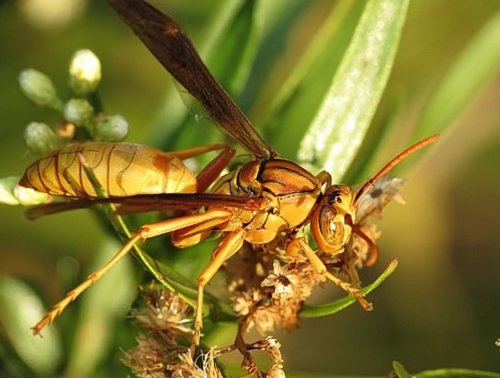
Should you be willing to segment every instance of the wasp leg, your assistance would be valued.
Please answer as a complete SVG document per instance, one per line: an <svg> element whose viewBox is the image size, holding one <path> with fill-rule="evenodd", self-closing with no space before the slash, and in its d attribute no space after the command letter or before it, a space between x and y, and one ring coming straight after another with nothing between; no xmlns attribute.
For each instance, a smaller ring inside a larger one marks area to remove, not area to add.
<svg viewBox="0 0 500 378"><path fill-rule="evenodd" d="M317 256L309 245L304 237L300 237L291 241L286 250L287 254L295 254L298 250L302 250L314 268L319 274L323 274L326 278L355 298L366 311L371 311L373 308L372 304L367 301L362 293L356 288L352 287L352 285L340 279L327 271L326 267L319 257Z"/></svg>
<svg viewBox="0 0 500 378"><path fill-rule="evenodd" d="M322 171L316 175L316 177L320 183L320 186L322 186L325 184L326 184L326 188L328 188L333 185L332 184L331 180L332 182L331 176L328 172L324 171Z"/></svg>
<svg viewBox="0 0 500 378"><path fill-rule="evenodd" d="M83 282L74 289L67 293L65 297L53 307L51 311L39 322L31 329L35 335L39 334L46 325L52 323L56 317L62 313L66 307L88 288L95 283L101 278L129 252L137 242L174 231L194 225L198 225L200 230L204 229L202 225L208 223L208 227L214 227L217 223L222 224L226 222L231 218L232 214L229 210L211 209L204 213L200 214L188 215L181 217L149 224L142 226L136 235L130 239L114 257L110 260L100 269L91 275Z"/></svg>
<svg viewBox="0 0 500 378"><path fill-rule="evenodd" d="M205 285L209 282L225 261L240 249L245 239L246 233L244 229L240 228L227 234L219 243L213 254L212 259L210 263L201 274L198 279L198 294L196 310L195 325L195 332L193 338L191 350L194 355L195 348L199 346L199 342L203 325L203 319L204 309L203 305L204 289Z"/></svg>
<svg viewBox="0 0 500 378"><path fill-rule="evenodd" d="M345 219L347 224L350 226L354 233L363 239L368 245L371 251L370 255L363 263L364 266L373 266L377 260L379 253L378 247L372 239L365 234L357 224L354 224L350 215L348 216L346 215Z"/></svg>

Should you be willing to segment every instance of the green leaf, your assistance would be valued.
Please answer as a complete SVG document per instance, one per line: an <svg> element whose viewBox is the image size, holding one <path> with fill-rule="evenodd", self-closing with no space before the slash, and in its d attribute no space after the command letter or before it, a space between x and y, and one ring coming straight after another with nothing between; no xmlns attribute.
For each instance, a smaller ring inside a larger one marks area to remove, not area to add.
<svg viewBox="0 0 500 378"><path fill-rule="evenodd" d="M451 368L447 369L438 369L425 371L417 374L416 375L417 378L500 378L500 374L499 373L483 371L464 369L460 369Z"/></svg>
<svg viewBox="0 0 500 378"><path fill-rule="evenodd" d="M329 304L317 305L316 306L304 305L300 313L302 317L309 318L321 317L331 315L336 313L357 302L356 298L349 296L347 296ZM360 290L365 296L378 287L383 282L394 272L398 265L397 259L393 259L383 273L371 284Z"/></svg>
<svg viewBox="0 0 500 378"><path fill-rule="evenodd" d="M498 11L491 18L479 31L455 62L432 96L424 110L417 130L415 140L433 133L441 132L448 126L454 122L484 87L499 70L500 66L500 11Z"/></svg>
<svg viewBox="0 0 500 378"><path fill-rule="evenodd" d="M398 377L399 378L467 378L499 378L500 374L492 372L464 369L453 368L429 370L413 375L406 371L402 364L394 360L393 364L393 368Z"/></svg>
<svg viewBox="0 0 500 378"><path fill-rule="evenodd" d="M297 154L297 148L304 134L306 128L313 120L328 90L343 54L347 48L354 32L355 27L364 7L364 1L358 2L340 2L332 7L324 22L317 28L319 29L308 43L307 47L292 64L288 58L286 63L290 65L289 72L277 92L269 96L264 83L262 83L260 107L265 109L270 107L264 123L265 138L282 154L291 159L295 159ZM285 39L291 31L285 30L281 36L281 40ZM294 46L294 50L299 50L302 46ZM285 131L287 138L283 137ZM264 59L270 59L266 55Z"/></svg>
<svg viewBox="0 0 500 378"><path fill-rule="evenodd" d="M234 19L229 26L217 47L217 54L213 49L207 60L213 74L224 88L230 93L239 94L246 83L253 63L260 40L261 34L261 23L256 22L257 14L257 6L258 2L255 0L247 0L242 5L240 10L234 14Z"/></svg>
<svg viewBox="0 0 500 378"><path fill-rule="evenodd" d="M407 372L400 362L394 361L393 364L393 368L398 378L414 378L414 376Z"/></svg>
<svg viewBox="0 0 500 378"><path fill-rule="evenodd" d="M45 310L40 299L30 287L20 280L6 276L0 276L0 320L13 347L23 362L34 372L41 376L54 376L56 369L60 362L62 353L60 339L56 330L52 327L45 330L43 338L34 336L30 328L45 315Z"/></svg>
<svg viewBox="0 0 500 378"><path fill-rule="evenodd" d="M298 157L303 166L310 171L317 171L324 169L332 175L333 182L339 182L346 172L358 150L370 124L389 77L405 19L409 2L402 0L371 0L367 4L349 47L332 82L328 93L324 99L322 105L301 144Z"/></svg>

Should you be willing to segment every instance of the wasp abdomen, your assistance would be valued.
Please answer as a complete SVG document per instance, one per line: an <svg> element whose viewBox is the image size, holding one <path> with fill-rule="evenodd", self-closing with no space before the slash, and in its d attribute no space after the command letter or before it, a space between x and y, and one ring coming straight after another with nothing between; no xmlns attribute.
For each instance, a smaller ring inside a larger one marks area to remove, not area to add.
<svg viewBox="0 0 500 378"><path fill-rule="evenodd" d="M89 167L105 192L110 196L124 197L141 194L176 193L195 193L197 189L196 179L179 158L170 154L142 145L127 143L102 143L97 142L84 144L68 146L39 159L29 166L20 181L20 185L56 196L77 197L98 197L83 167L83 161Z"/></svg>

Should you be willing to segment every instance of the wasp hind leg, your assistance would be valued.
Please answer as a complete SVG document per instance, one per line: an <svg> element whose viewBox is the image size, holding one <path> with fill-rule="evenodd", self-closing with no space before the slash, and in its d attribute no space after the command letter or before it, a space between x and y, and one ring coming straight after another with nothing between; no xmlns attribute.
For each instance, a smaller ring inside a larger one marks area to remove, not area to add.
<svg viewBox="0 0 500 378"><path fill-rule="evenodd" d="M246 233L244 229L238 229L227 234L219 243L215 251L214 251L212 260L210 263L201 274L198 279L199 284L195 320L195 328L191 347L192 355L199 345L203 323L204 308L203 306L204 288L220 268L224 262L240 249L245 239Z"/></svg>
<svg viewBox="0 0 500 378"><path fill-rule="evenodd" d="M83 282L75 288L66 294L66 296L54 306L50 312L31 329L35 335L40 334L45 326L52 323L56 317L60 315L68 305L87 289L95 283L101 278L123 258L140 240L144 240L161 235L192 226L198 226L198 230L202 231L207 228L213 228L215 225L227 222L233 214L228 210L213 209L201 214L188 215L145 225L141 227L136 235L128 240L128 241L113 258L106 263L102 268L92 274Z"/></svg>

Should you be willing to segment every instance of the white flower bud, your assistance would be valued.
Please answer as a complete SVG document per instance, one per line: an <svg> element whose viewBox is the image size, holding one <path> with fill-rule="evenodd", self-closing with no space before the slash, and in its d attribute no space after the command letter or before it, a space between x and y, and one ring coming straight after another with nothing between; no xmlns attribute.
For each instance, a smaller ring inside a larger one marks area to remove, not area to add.
<svg viewBox="0 0 500 378"><path fill-rule="evenodd" d="M28 69L23 71L22 71L18 78L21 90L28 99L37 105L42 106L47 106L58 110L62 109L63 104L60 98L58 97L57 92L50 78L44 74L34 69Z"/></svg>
<svg viewBox="0 0 500 378"><path fill-rule="evenodd" d="M11 177L0 178L0 203L11 205L18 205L19 203L14 194L14 188L16 187L20 177L10 176Z"/></svg>
<svg viewBox="0 0 500 378"><path fill-rule="evenodd" d="M129 122L121 115L117 114L115 115L108 115L103 117L98 121L95 129L95 133L94 138L96 141L111 142L118 142L122 141L127 137L129 130Z"/></svg>
<svg viewBox="0 0 500 378"><path fill-rule="evenodd" d="M94 110L91 104L87 101L83 99L71 99L64 105L64 118L75 125L81 127L89 124L92 119L94 114Z"/></svg>
<svg viewBox="0 0 500 378"><path fill-rule="evenodd" d="M43 123L31 122L26 128L23 135L25 143L30 150L35 153L41 155L47 154L49 152L59 149L61 146L61 140L57 136L53 130L47 125Z"/></svg>
<svg viewBox="0 0 500 378"><path fill-rule="evenodd" d="M69 72L70 75L69 80L69 85L76 95L85 96L95 91L99 84L101 79L101 65L97 56L91 51L87 49L83 49L78 51L74 54L70 63Z"/></svg>
<svg viewBox="0 0 500 378"><path fill-rule="evenodd" d="M46 193L39 192L31 188L28 188L18 185L14 189L14 195L20 204L24 206L37 205L45 203L50 199L50 195Z"/></svg>

